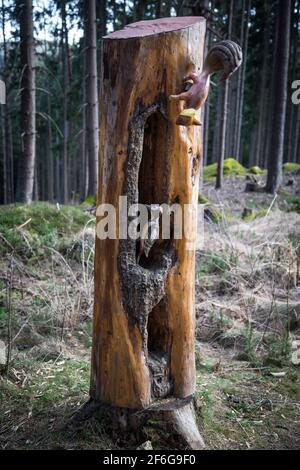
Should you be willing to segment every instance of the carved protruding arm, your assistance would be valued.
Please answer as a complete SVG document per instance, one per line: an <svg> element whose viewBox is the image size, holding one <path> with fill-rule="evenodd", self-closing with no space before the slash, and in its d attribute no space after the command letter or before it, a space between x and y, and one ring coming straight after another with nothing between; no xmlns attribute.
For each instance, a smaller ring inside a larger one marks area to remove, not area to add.
<svg viewBox="0 0 300 470"><path fill-rule="evenodd" d="M210 75L221 70L224 70L224 72L219 81L224 81L227 79L238 69L242 62L243 57L241 47L236 43L230 40L224 40L212 47L209 51L205 59L204 70L207 70Z"/></svg>
<svg viewBox="0 0 300 470"><path fill-rule="evenodd" d="M242 63L242 51L240 46L231 40L224 40L212 47L209 51L206 57L203 70L199 76L193 72L189 74L184 78L184 82L192 81L192 85L188 90L176 95L172 95L168 98L174 101L185 101L185 109L181 112L176 121L177 124L187 126L201 124L195 115L197 110L201 108L205 102L209 93L210 81L210 76L218 71L223 70L223 74L220 79L220 81L224 81L234 73Z"/></svg>

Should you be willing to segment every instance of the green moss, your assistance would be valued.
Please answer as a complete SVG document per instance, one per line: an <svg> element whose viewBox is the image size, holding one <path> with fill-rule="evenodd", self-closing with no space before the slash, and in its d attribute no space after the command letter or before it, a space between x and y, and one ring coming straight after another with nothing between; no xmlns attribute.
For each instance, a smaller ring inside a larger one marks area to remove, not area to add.
<svg viewBox="0 0 300 470"><path fill-rule="evenodd" d="M223 215L209 199L201 193L199 193L198 196L198 203L204 205L206 205L205 206L204 210L207 217L208 218L213 222L218 223L223 219Z"/></svg>
<svg viewBox="0 0 300 470"><path fill-rule="evenodd" d="M67 237L72 237L81 230L90 218L90 215L84 213L81 208L74 206L58 206L42 202L30 205L19 204L8 206L4 206L0 207L0 235L2 239L0 247L0 254L12 248L19 254L33 250L45 246L56 248L61 240Z"/></svg>
<svg viewBox="0 0 300 470"><path fill-rule="evenodd" d="M248 173L253 174L265 174L267 171L257 166L252 166L254 167L249 168Z"/></svg>
<svg viewBox="0 0 300 470"><path fill-rule="evenodd" d="M288 205L288 211L294 211L300 213L300 196L288 194L285 194L283 197L285 201Z"/></svg>
<svg viewBox="0 0 300 470"><path fill-rule="evenodd" d="M236 175L245 176L247 173L247 169L236 160L232 158L229 158L224 160L224 170L223 172L224 176L231 176ZM208 181L213 178L216 177L217 173L217 163L213 163L213 164L205 166L204 165L203 171L203 175L204 181Z"/></svg>
<svg viewBox="0 0 300 470"><path fill-rule="evenodd" d="M287 162L283 164L283 171L286 172L290 172L295 171L300 169L300 164L291 162Z"/></svg>
<svg viewBox="0 0 300 470"><path fill-rule="evenodd" d="M248 221L252 221L258 218L265 217L268 213L268 209L262 209L255 212L250 213L244 217L243 216L243 220Z"/></svg>
<svg viewBox="0 0 300 470"><path fill-rule="evenodd" d="M198 263L197 268L197 277L203 275L201 274L206 274L223 273L229 270L230 270L230 264L224 259L223 258L212 253L207 253L205 257Z"/></svg>
<svg viewBox="0 0 300 470"><path fill-rule="evenodd" d="M199 193L198 198L198 203L201 204L211 204L210 200L205 196L201 193Z"/></svg>
<svg viewBox="0 0 300 470"><path fill-rule="evenodd" d="M93 195L88 195L82 204L86 206L86 205L90 206L91 205L95 205L96 203L96 197Z"/></svg>

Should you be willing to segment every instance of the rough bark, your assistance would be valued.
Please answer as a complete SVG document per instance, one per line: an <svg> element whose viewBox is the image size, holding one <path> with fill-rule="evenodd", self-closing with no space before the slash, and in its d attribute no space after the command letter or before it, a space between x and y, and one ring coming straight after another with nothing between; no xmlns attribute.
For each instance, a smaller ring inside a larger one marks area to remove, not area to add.
<svg viewBox="0 0 300 470"><path fill-rule="evenodd" d="M10 110L10 97L9 90L6 88L6 104L2 107L3 145L4 187L4 203L7 204L14 202L14 168L13 155L12 132L12 128ZM10 76L7 67L7 51L6 28L6 21L4 0L2 0L2 26L3 48L3 60L4 78L7 84L9 82Z"/></svg>
<svg viewBox="0 0 300 470"><path fill-rule="evenodd" d="M7 161L5 135L5 116L4 111L2 106L0 106L1 120L1 124L2 144L2 171L3 177L2 175L3 195L3 200L4 204L7 204Z"/></svg>
<svg viewBox="0 0 300 470"><path fill-rule="evenodd" d="M288 100L288 109L287 114L288 118L286 128L286 140L284 156L284 161L293 161L294 156L294 152L295 144L297 147L297 140L298 134L294 134L297 130L297 105L294 105L291 100ZM294 0L292 10L293 14L292 19L292 26L291 49L292 53L290 63L291 61L289 79L289 83L292 83L296 76L297 71L298 59L299 40L299 36L300 32L298 27L300 19L300 3L299 1L296 9L296 0Z"/></svg>
<svg viewBox="0 0 300 470"><path fill-rule="evenodd" d="M21 120L22 142L22 148L21 157L19 163L19 168L16 201L30 204L32 202L35 170L36 143L35 88L35 61L33 31L32 4L32 0L18 1L20 16L20 45L22 72L21 85Z"/></svg>
<svg viewBox="0 0 300 470"><path fill-rule="evenodd" d="M244 64L240 68L237 73L236 79L237 85L236 97L234 117L234 127L233 150L233 156L238 160L240 156L239 153L238 145L239 138L238 133L240 132L239 125L239 119L240 107L242 84L242 74L244 66L246 59L245 50L243 50L244 58ZM241 6L242 12L241 19L240 44L242 48L244 45L245 23L245 14L246 0L242 0L242 8Z"/></svg>
<svg viewBox="0 0 300 470"><path fill-rule="evenodd" d="M224 160L225 156L226 138L227 117L228 109L228 96L229 84L227 80L222 86L224 86L223 101L223 106L221 118L220 129L220 147L218 155L218 159L216 183L216 189L222 188L223 174ZM230 0L229 14L228 21L228 38L231 39L232 29L233 7L233 0Z"/></svg>
<svg viewBox="0 0 300 470"><path fill-rule="evenodd" d="M168 96L181 89L183 78L190 69L201 70L204 43L205 23L201 17L189 18L170 18L131 25L104 38L101 66L103 71L101 87L100 112L102 117L100 125L100 162L98 204L106 202L119 209L119 196L127 195L129 207L133 203L164 204L197 204L198 182L201 153L201 127L182 128L176 125L176 119L183 105L178 102L168 102ZM194 328L194 284L196 217L191 211L184 221L189 234L175 240L173 230L170 240L157 240L151 249L149 257L137 261L136 252L137 242L129 238L96 240L95 271L95 296L91 388L91 398L116 409L144 410L157 399L173 397L183 399L191 396L195 389ZM197 446L202 447L200 439Z"/></svg>
<svg viewBox="0 0 300 470"><path fill-rule="evenodd" d="M53 203L54 200L54 160L53 151L52 124L50 119L48 119L47 126L47 164L48 162L47 169L47 178L48 200ZM48 116L51 116L51 104L50 97L48 94L47 99L47 108Z"/></svg>
<svg viewBox="0 0 300 470"><path fill-rule="evenodd" d="M220 141L220 133L221 135L220 129L221 123L219 118L222 114L223 104L223 97L224 87L218 85L217 90L217 94L216 113L214 130L213 135L213 141L212 158L212 162L217 162L219 157Z"/></svg>
<svg viewBox="0 0 300 470"><path fill-rule="evenodd" d="M88 184L88 195L96 195L98 183L98 153L99 149L98 134L99 123L98 112L97 68L97 53L96 46L97 42L96 33L96 9L95 0L88 0L85 4L85 42L86 58L85 62L86 68L86 101L87 99L86 111L87 115L86 120L86 134L89 175Z"/></svg>
<svg viewBox="0 0 300 470"><path fill-rule="evenodd" d="M68 35L66 19L66 4L65 0L62 0L61 5L62 24L61 27L61 41L62 63L63 85L63 138L62 161L62 202L67 203L69 199L68 171L68 148L69 130L68 107L68 98L69 82L70 74L68 52Z"/></svg>
<svg viewBox="0 0 300 470"><path fill-rule="evenodd" d="M292 158L292 161L295 162L300 163L300 141L299 137L300 133L300 105L297 106L297 111L295 123L295 129L294 146L294 150Z"/></svg>
<svg viewBox="0 0 300 470"><path fill-rule="evenodd" d="M257 141L254 161L253 164L258 167L263 159L262 153L264 152L263 142L264 138L264 122L267 117L266 110L266 91L268 71L268 57L270 36L269 19L269 10L268 3L266 0L264 3L264 23L265 27L264 36L263 61L260 89L259 108L259 117L258 122Z"/></svg>
<svg viewBox="0 0 300 470"><path fill-rule="evenodd" d="M98 32L97 36L99 40L100 39L106 34L107 28L107 1L105 0L98 0L96 3L96 16L99 20L97 24L98 24Z"/></svg>
<svg viewBox="0 0 300 470"><path fill-rule="evenodd" d="M287 94L288 62L289 58L290 26L291 4L291 0L279 0L277 26L276 52L275 59L274 89L271 132L272 136L268 158L268 172L266 188L267 192L273 193L277 191L282 181L282 169L285 123L286 114Z"/></svg>
<svg viewBox="0 0 300 470"><path fill-rule="evenodd" d="M247 0L247 12L245 26L244 43L243 48L243 52L244 58L242 66L241 85L239 104L238 120L237 129L236 151L235 153L239 161L242 161L241 140L241 132L243 115L244 93L246 72L247 58L248 49L249 29L249 23L251 7L251 0Z"/></svg>

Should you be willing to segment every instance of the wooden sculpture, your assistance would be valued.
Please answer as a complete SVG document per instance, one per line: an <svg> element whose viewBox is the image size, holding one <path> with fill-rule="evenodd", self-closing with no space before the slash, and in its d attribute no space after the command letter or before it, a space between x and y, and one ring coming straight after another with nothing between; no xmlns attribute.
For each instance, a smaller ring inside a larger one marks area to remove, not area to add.
<svg viewBox="0 0 300 470"><path fill-rule="evenodd" d="M188 81L192 81L192 85L186 90L177 95L170 95L169 99L176 101L185 101L186 108L180 113L175 124L188 126L191 125L202 125L196 116L196 111L202 107L206 100L209 92L210 84L210 76L221 70L225 71L219 81L226 81L238 68L242 62L242 51L239 45L232 41L228 40L224 40L211 48L206 57L203 69L199 76L194 71L190 73L183 79L188 87Z"/></svg>
<svg viewBox="0 0 300 470"><path fill-rule="evenodd" d="M137 429L150 417L168 421L182 438L185 446L195 449L203 448L204 444L197 427L193 405L193 395L195 391L195 359L194 348L195 316L194 311L196 216L193 210L185 213L183 237L176 237L173 229L170 239L152 240L145 255L141 240L133 240L119 232L116 238L96 239L95 268L95 293L91 385L89 406L93 409L104 409L115 423L125 429ZM175 125L181 104L167 99L173 91L180 88L182 78L193 70L199 74L202 68L205 28L205 20L200 17L175 17L135 23L105 37L103 41L101 65L100 130L100 157L98 206L106 202L120 210L120 196L126 196L128 207L138 203L150 206L178 204L182 208L187 205L197 208L201 147L200 127L183 127ZM207 76L223 67L228 75L232 69L226 67L221 53L227 54L223 48L218 55L212 52L204 70ZM204 100L195 96L207 93L207 80L199 89L197 80L194 76L194 85L184 97L190 105L197 108Z"/></svg>

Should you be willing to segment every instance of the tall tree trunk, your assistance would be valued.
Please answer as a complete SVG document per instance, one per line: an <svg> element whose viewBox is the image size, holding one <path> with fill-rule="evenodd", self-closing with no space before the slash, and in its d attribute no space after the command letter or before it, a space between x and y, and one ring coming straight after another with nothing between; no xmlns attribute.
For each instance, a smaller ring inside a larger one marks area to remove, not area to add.
<svg viewBox="0 0 300 470"><path fill-rule="evenodd" d="M62 183L61 175L62 165L61 152L59 151L56 156L55 163L55 188L56 200L58 201L62 201L62 188L61 181ZM55 144L56 148L59 148L60 142L60 137L57 132L55 140Z"/></svg>
<svg viewBox="0 0 300 470"><path fill-rule="evenodd" d="M107 31L107 0L97 0L96 3L96 18L99 19L98 26L98 33L97 35L99 40L104 36L106 35Z"/></svg>
<svg viewBox="0 0 300 470"><path fill-rule="evenodd" d="M16 201L29 204L32 202L35 170L36 146L36 108L35 75L35 58L33 34L33 21L32 0L18 0L19 13L20 17L20 45L22 72L21 87L21 121L22 143L22 151L19 166Z"/></svg>
<svg viewBox="0 0 300 470"><path fill-rule="evenodd" d="M245 82L247 59L248 50L249 28L249 24L251 8L251 0L247 0L247 13L246 18L244 40L243 55L243 59L241 80L241 84L239 104L238 121L237 129L236 148L235 154L236 154L238 160L241 161L241 133L243 114L244 94Z"/></svg>
<svg viewBox="0 0 300 470"><path fill-rule="evenodd" d="M52 135L52 124L50 119L48 117L47 126L47 151L48 173L47 183L48 191L48 200L51 202L55 201L54 200L54 164L53 151L52 144L53 146ZM47 110L48 116L51 116L51 104L50 97L48 94L47 99Z"/></svg>
<svg viewBox="0 0 300 470"><path fill-rule="evenodd" d="M62 22L61 39L62 64L63 84L63 139L62 162L62 202L66 204L69 199L68 176L68 148L69 130L68 107L69 74L68 57L68 36L66 20L66 4L65 0L62 0L61 5Z"/></svg>
<svg viewBox="0 0 300 470"><path fill-rule="evenodd" d="M209 135L209 131L210 111L210 101L208 96L206 103L205 102L204 121L203 119L204 123L203 144L203 164L207 166L208 160L208 155Z"/></svg>
<svg viewBox="0 0 300 470"><path fill-rule="evenodd" d="M212 157L211 162L216 163L214 162L218 162L220 147L221 123L219 118L222 114L223 106L223 99L224 87L218 85L217 90L217 97L216 110L215 123L213 135L213 142Z"/></svg>
<svg viewBox="0 0 300 470"><path fill-rule="evenodd" d="M146 1L144 0L134 0L134 21L136 21L143 20L144 18L145 13Z"/></svg>
<svg viewBox="0 0 300 470"><path fill-rule="evenodd" d="M221 120L221 125L220 146L218 160L217 170L216 185L216 189L222 188L223 174L224 160L225 156L226 136L227 121L228 103L228 82L226 79L226 82L220 86L224 86L223 105ZM232 30L233 8L233 0L230 0L230 4L228 20L228 38L231 39Z"/></svg>
<svg viewBox="0 0 300 470"><path fill-rule="evenodd" d="M234 127L233 148L233 154L236 159L239 160L238 145L239 120L240 106L242 83L242 73L244 65L244 64L238 69L236 76L237 85L235 106L234 119ZM240 42L241 47L244 48L244 38L245 30L247 26L245 23L245 16L246 0L242 0L242 4L241 11L242 11L241 18ZM243 51L244 59L244 63L246 59L245 55L245 51Z"/></svg>
<svg viewBox="0 0 300 470"><path fill-rule="evenodd" d="M126 3L126 0L123 0L122 7L123 5L122 12L122 25L124 28L127 23Z"/></svg>
<svg viewBox="0 0 300 470"><path fill-rule="evenodd" d="M262 68L260 89L259 100L259 113L257 135L256 145L255 156L253 164L257 166L261 164L263 148L264 133L264 122L267 118L266 109L266 91L268 71L268 57L270 36L269 19L270 12L269 11L268 1L265 0L264 5L264 37L263 60L263 64Z"/></svg>
<svg viewBox="0 0 300 470"><path fill-rule="evenodd" d="M86 65L86 95L87 103L86 110L87 114L86 123L86 128L87 150L89 166L89 175L88 194L96 196L98 183L98 150L99 146L98 139L98 130L99 126L98 107L97 73L97 55L96 46L97 42L96 35L96 15L95 0L87 0L85 3L85 19Z"/></svg>
<svg viewBox="0 0 300 470"><path fill-rule="evenodd" d="M15 199L14 196L14 163L13 148L12 125L10 113L9 108L9 96L7 93L7 97L5 113L5 125L6 151L7 173L7 203L13 203Z"/></svg>
<svg viewBox="0 0 300 470"><path fill-rule="evenodd" d="M300 133L300 105L297 105L297 110L295 124L294 147L293 145L294 149L293 153L292 158L291 160L294 162L300 163L300 141L299 137Z"/></svg>
<svg viewBox="0 0 300 470"><path fill-rule="evenodd" d="M290 70L289 83L292 83L296 76L297 70L298 59L299 37L299 32L300 10L300 1L298 1L297 10L296 7L296 0L294 0L293 3L292 27L291 48L291 65ZM294 105L291 100L288 100L288 113L287 111L288 120L286 124L286 142L284 156L285 154L285 161L293 161L295 138L296 125L297 113L297 105Z"/></svg>
<svg viewBox="0 0 300 470"><path fill-rule="evenodd" d="M158 18L159 18L163 16L163 0L156 0L156 8L155 17Z"/></svg>
<svg viewBox="0 0 300 470"><path fill-rule="evenodd" d="M274 88L272 120L272 136L268 160L268 172L266 188L267 192L273 193L277 191L282 181L282 167L283 155L284 137L286 113L287 95L288 66L289 54L290 30L291 0L279 0L277 23L275 65L275 69L274 80L275 78Z"/></svg>
<svg viewBox="0 0 300 470"><path fill-rule="evenodd" d="M165 17L169 17L171 14L172 0L165 0L164 4L163 15Z"/></svg>
<svg viewBox="0 0 300 470"><path fill-rule="evenodd" d="M8 192L7 169L7 160L6 137L6 110L4 106L0 106L1 116L1 123L2 145L2 155L3 159L2 163L3 175L3 203L6 204L8 203ZM4 0L2 0L1 11L2 34L3 40L3 49L4 53L3 58L3 62L4 75L6 71L7 50L6 45L5 17L5 11ZM7 97L6 99L6 107L7 105ZM0 102L0 105L2 105L2 102Z"/></svg>
<svg viewBox="0 0 300 470"><path fill-rule="evenodd" d="M3 178L2 182L3 188L3 203L6 204L8 199L7 194L7 155L6 148L5 127L5 114L4 107L0 106L1 125L2 143L2 168Z"/></svg>
<svg viewBox="0 0 300 470"><path fill-rule="evenodd" d="M81 164L80 169L81 167L80 174L80 196L81 200L85 200L87 196L88 192L88 178L89 174L88 167L87 151L86 146L86 119L87 115L86 108L86 79L83 82L83 88L82 92L83 96L83 101L84 105L82 111L82 126L81 149ZM83 54L83 69L85 74L86 66L86 61L87 59L86 54ZM86 48L86 37L84 37L84 51Z"/></svg>
<svg viewBox="0 0 300 470"><path fill-rule="evenodd" d="M113 28L114 32L116 29L116 25L117 25L116 21L117 17L117 7L116 0L112 0L112 4L113 20ZM87 12L89 8L89 1L87 0L84 5L84 8L86 11ZM96 16L96 8L95 10L95 18ZM86 20L87 22L87 19Z"/></svg>
<svg viewBox="0 0 300 470"><path fill-rule="evenodd" d="M202 167L207 164L208 147L209 135L209 120L210 112L209 95L202 110L202 121L204 125L202 129L203 153L203 157L201 161ZM209 9L209 0L203 0L200 4L202 16L204 16L208 23ZM205 57L207 54L207 52L210 46L211 38L210 32L207 30L205 41ZM201 171L201 176L203 175L203 171ZM200 185L203 183L200 181Z"/></svg>

